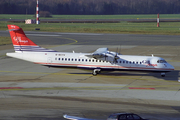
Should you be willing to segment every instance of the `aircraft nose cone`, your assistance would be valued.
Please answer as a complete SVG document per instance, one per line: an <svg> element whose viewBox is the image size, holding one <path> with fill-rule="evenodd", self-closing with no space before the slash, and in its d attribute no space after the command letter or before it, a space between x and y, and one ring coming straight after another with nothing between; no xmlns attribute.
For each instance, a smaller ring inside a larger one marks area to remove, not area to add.
<svg viewBox="0 0 180 120"><path fill-rule="evenodd" d="M169 64L170 65L168 65L171 70L174 70L174 67L173 66Z"/></svg>
<svg viewBox="0 0 180 120"><path fill-rule="evenodd" d="M174 69L174 67L172 66L173 71Z"/></svg>

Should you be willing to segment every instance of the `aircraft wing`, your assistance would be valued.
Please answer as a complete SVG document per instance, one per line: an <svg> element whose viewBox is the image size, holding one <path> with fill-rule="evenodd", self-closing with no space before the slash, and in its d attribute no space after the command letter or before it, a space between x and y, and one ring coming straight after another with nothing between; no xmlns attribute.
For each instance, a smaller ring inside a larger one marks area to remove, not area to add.
<svg viewBox="0 0 180 120"><path fill-rule="evenodd" d="M108 52L108 48L99 48L92 54L96 54L107 53Z"/></svg>
<svg viewBox="0 0 180 120"><path fill-rule="evenodd" d="M115 61L120 58L118 57L116 52L108 51L108 48L100 48L98 49L94 52L88 55L84 55L88 57L97 59L111 62L112 60L114 62Z"/></svg>
<svg viewBox="0 0 180 120"><path fill-rule="evenodd" d="M94 120L96 119L91 119L78 117L75 116L63 115L64 118L71 120Z"/></svg>
<svg viewBox="0 0 180 120"><path fill-rule="evenodd" d="M108 51L108 48L100 48L96 50L96 51L89 55L85 55L88 57L95 58L96 59L105 57Z"/></svg>

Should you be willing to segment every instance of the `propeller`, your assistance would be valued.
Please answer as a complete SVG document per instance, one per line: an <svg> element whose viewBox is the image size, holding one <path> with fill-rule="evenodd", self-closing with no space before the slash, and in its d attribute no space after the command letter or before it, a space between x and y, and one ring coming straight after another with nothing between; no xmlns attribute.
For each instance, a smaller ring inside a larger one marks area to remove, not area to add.
<svg viewBox="0 0 180 120"><path fill-rule="evenodd" d="M106 62L106 58L108 57L105 52L104 58L105 56L105 60Z"/></svg>
<svg viewBox="0 0 180 120"><path fill-rule="evenodd" d="M118 51L118 47L117 47L115 56L114 57L113 63L117 63L117 59L119 59L118 55L117 57Z"/></svg>

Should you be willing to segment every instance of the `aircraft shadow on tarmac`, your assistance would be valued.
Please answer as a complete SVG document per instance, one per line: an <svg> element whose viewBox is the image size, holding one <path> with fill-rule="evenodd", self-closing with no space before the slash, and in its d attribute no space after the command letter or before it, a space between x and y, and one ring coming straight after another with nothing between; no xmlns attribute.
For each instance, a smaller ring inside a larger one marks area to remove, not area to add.
<svg viewBox="0 0 180 120"><path fill-rule="evenodd" d="M141 72L143 73L135 72L103 72L97 75L97 76L99 75L116 76L120 76L118 77L123 76L151 76L155 77L159 79L162 79L170 81L176 81L180 80L178 79L180 76L179 74L180 72L179 70L175 70L171 72L167 72L165 77L161 77L160 73L155 73L151 72L149 73ZM92 73L88 72L86 73L70 73L68 74L73 74L82 75L80 74L85 75L85 74L87 75Z"/></svg>

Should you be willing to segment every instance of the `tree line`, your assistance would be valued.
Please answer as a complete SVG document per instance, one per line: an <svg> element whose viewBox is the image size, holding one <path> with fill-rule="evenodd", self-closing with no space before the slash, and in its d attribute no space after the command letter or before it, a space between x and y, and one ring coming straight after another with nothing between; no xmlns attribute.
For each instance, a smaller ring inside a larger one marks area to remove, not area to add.
<svg viewBox="0 0 180 120"><path fill-rule="evenodd" d="M39 7L40 11L47 11L51 13L51 14L68 15L106 15L125 14L158 14L156 13L165 14L179 14L180 12L180 0L39 0ZM36 8L36 0L0 0L0 14L35 14Z"/></svg>

